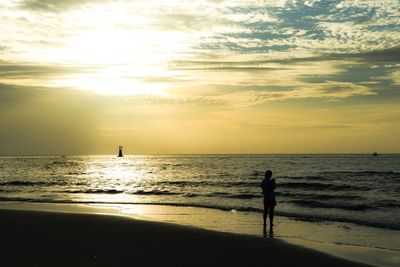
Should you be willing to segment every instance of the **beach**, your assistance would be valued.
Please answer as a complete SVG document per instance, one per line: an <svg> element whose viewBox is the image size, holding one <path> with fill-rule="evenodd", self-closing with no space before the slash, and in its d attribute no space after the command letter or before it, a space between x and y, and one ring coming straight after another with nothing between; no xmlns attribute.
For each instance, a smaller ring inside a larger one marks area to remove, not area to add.
<svg viewBox="0 0 400 267"><path fill-rule="evenodd" d="M47 212L46 218L55 212L66 214L88 214L92 216L100 214L132 221L163 223L183 226L187 229L201 229L222 235L244 236L246 240L262 240L262 195L260 185L263 175L264 166L272 166L277 184L276 194L278 204L275 210L273 242L294 245L328 254L334 257L370 265L386 267L398 267L400 262L400 236L398 186L400 175L399 155L385 155L377 158L365 155L190 155L126 156L122 158L104 155L62 157L52 156L30 157L0 157L0 210L36 211ZM11 229L10 239L14 235L18 241L6 240L4 245L23 240L35 256L49 249L32 250L31 240L50 240L48 244L58 244L63 237L58 238L59 234L55 232L44 232L36 237L21 233L16 229L25 229L15 217L3 214L0 219L17 220L10 225L3 225L2 229ZM110 242L115 246L123 244L118 250L125 251L125 246L133 246L121 236ZM156 237L147 232L148 239L153 243L168 238L162 234ZM271 249L265 248L262 253L253 253L257 260L268 257L259 255ZM199 253L210 246L202 244L195 248ZM96 228L103 219L97 216L92 226ZM4 255L15 255L19 249L11 246L11 252ZM85 230L81 228L75 238L85 235ZM63 229L78 228L64 224ZM21 222L29 224L32 216ZM39 219L47 226L46 220ZM62 253L57 250L50 254Z"/></svg>
<svg viewBox="0 0 400 267"><path fill-rule="evenodd" d="M352 262L313 250L290 244L278 239L257 237L212 231L203 229L172 224L134 219L124 216L99 214L22 210L0 209L0 226L2 230L2 249L1 266L323 266L366 266L359 263Z"/></svg>
<svg viewBox="0 0 400 267"><path fill-rule="evenodd" d="M400 267L400 63L400 0L272 1L248 1L200 0L192 1L104 0L2 0L0 6L0 260L0 267L52 266L292 266L361 266Z"/></svg>

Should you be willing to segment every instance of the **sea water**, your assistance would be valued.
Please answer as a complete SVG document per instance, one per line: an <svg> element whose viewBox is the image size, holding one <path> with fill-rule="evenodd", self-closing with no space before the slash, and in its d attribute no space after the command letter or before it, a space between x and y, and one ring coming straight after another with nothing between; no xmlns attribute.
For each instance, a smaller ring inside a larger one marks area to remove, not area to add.
<svg viewBox="0 0 400 267"><path fill-rule="evenodd" d="M260 183L267 169L271 169L277 185L276 194L278 204L276 208L277 222L286 222L278 217L292 220L292 226L281 236L315 239L315 235L321 236L322 229L327 229L339 223L344 229L352 227L352 234L362 236L362 238L337 237L339 242L344 241L353 245L364 245L400 251L400 243L396 237L400 237L400 155L191 155L139 155L120 158L113 156L15 157L0 157L0 202L11 202L70 203L129 206L133 204L140 204L191 207L191 216L201 216L206 209L218 210L221 217L234 213L240 220L253 222L259 220L261 226L262 198ZM301 223L316 225L311 232L300 234ZM246 224L242 225L241 232L246 232ZM249 233L254 233L254 229L248 229Z"/></svg>

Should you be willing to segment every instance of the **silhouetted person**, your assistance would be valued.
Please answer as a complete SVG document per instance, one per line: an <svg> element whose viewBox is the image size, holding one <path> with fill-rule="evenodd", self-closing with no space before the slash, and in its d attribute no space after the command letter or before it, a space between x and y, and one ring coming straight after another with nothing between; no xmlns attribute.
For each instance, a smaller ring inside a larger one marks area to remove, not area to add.
<svg viewBox="0 0 400 267"><path fill-rule="evenodd" d="M263 223L264 221L263 228L263 232L265 237L266 235L266 222L267 216L269 213L270 227L270 234L274 233L273 232L273 215L276 204L275 194L274 191L276 186L275 183L275 179L271 179L272 175L272 171L268 170L267 170L265 174L265 178L263 179L261 183L261 187L263 191L264 198L264 202Z"/></svg>

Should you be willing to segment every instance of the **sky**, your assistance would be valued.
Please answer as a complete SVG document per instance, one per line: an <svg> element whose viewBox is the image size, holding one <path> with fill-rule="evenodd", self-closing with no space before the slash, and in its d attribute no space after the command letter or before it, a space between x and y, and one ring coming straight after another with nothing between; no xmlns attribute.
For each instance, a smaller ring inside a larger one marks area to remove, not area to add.
<svg viewBox="0 0 400 267"><path fill-rule="evenodd" d="M400 153L400 2L396 0L327 0L321 1L269 0L195 0L167 1L135 0L1 0L0 5L0 155L51 155L110 154L117 153L117 145L123 145L126 154L223 153L371 153Z"/></svg>

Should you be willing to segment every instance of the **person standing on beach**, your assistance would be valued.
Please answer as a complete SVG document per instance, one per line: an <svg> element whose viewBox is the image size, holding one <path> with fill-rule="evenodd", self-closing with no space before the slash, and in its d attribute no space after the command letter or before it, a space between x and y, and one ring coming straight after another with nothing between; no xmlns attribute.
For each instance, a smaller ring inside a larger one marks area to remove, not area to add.
<svg viewBox="0 0 400 267"><path fill-rule="evenodd" d="M271 170L267 170L265 174L265 178L262 180L261 185L264 197L264 202L263 223L264 221L263 228L263 232L265 237L266 235L266 222L267 216L269 213L270 227L270 235L273 231L273 217L274 211L276 204L275 194L274 191L276 187L275 180L276 179L271 179L272 175L272 171Z"/></svg>

